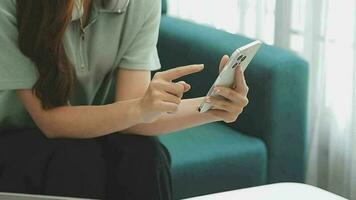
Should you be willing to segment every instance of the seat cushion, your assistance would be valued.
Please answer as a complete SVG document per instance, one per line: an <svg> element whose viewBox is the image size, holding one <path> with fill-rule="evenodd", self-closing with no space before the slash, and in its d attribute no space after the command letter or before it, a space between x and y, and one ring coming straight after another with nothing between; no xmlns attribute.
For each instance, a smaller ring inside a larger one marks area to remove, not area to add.
<svg viewBox="0 0 356 200"><path fill-rule="evenodd" d="M166 146L170 153L172 158L173 191L175 199L178 199L207 194L229 190L264 184L266 181L267 154L265 145L261 140L253 137L244 135L221 123L213 123L189 129L160 137L161 142Z"/></svg>

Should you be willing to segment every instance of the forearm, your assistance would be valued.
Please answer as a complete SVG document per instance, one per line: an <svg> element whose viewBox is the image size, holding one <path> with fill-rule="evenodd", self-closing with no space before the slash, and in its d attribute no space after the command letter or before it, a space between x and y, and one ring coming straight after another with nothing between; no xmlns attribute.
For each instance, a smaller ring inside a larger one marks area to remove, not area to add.
<svg viewBox="0 0 356 200"><path fill-rule="evenodd" d="M139 111L136 109L138 100L129 100L107 105L99 106L68 106L55 108L47 111L43 111L42 115L36 120L39 126L48 137L55 138L91 138L98 137L123 130L140 123Z"/></svg>
<svg viewBox="0 0 356 200"><path fill-rule="evenodd" d="M167 133L173 132L212 122L219 121L219 119L209 114L205 113L201 113L197 110L199 106L203 100L203 98L195 98L193 99L187 99L183 100L179 107L179 109L177 113L170 114L166 114L159 119L155 122L147 124L139 124L130 128L124 131L126 132L143 135L161 135Z"/></svg>

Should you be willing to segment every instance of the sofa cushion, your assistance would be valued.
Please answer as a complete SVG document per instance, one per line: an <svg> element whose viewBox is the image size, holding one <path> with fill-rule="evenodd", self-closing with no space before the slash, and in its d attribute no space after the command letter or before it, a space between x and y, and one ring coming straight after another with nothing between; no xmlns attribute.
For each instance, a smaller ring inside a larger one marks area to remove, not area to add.
<svg viewBox="0 0 356 200"><path fill-rule="evenodd" d="M200 195L264 184L266 180L267 153L264 143L259 139L244 135L221 123L212 123L178 132L160 137L161 142L168 148L172 158L172 169L174 197L178 199Z"/></svg>

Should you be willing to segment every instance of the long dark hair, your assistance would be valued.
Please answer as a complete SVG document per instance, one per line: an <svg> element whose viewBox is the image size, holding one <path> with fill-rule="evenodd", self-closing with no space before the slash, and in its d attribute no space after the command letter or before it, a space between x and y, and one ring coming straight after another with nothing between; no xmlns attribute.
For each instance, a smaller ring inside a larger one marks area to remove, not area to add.
<svg viewBox="0 0 356 200"><path fill-rule="evenodd" d="M74 75L73 68L66 54L63 44L63 40L66 29L71 20L74 0L17 0L17 15L18 37L18 42L20 50L34 62L38 70L39 78L32 89L34 93L41 101L43 108L46 109L66 105L73 90Z"/></svg>

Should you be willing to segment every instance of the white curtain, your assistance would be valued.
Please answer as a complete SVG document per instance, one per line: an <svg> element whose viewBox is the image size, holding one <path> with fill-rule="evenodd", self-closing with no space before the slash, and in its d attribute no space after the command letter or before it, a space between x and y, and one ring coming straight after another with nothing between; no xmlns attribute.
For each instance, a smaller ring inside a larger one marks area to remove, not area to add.
<svg viewBox="0 0 356 200"><path fill-rule="evenodd" d="M323 188L351 199L356 200L356 0L209 0L169 0L169 14L178 17L208 25L231 32L262 40L266 43L276 45L294 51L310 62L309 124L308 128L309 140L309 160L307 176L307 183Z"/></svg>

